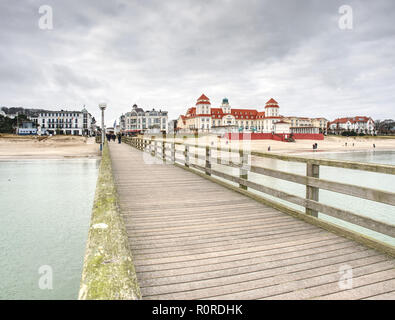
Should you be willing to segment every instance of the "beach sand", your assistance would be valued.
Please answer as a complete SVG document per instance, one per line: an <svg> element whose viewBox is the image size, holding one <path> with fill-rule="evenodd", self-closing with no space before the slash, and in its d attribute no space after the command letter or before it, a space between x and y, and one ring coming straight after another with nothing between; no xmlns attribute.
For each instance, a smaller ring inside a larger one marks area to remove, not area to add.
<svg viewBox="0 0 395 320"><path fill-rule="evenodd" d="M346 137L328 136L323 140L298 140L294 142L284 142L272 140L232 141L223 138L221 139L214 135L200 137L197 142L194 138L188 138L184 140L180 137L175 140L179 142L183 141L193 144L197 143L201 145L207 144L216 146L218 143L223 147L229 147L229 143L234 148L238 148L245 144L247 149L263 152L267 152L270 145L270 152L283 154L284 153L296 154L318 152L322 153L327 152L379 151L390 150L395 151L395 137ZM78 136L55 136L49 137L27 136L21 136L0 134L0 159L53 159L76 158L100 158L99 144L95 143L95 139ZM313 151L312 145L318 142L318 147L317 151ZM169 141L173 140L168 138Z"/></svg>
<svg viewBox="0 0 395 320"><path fill-rule="evenodd" d="M234 141L234 140L228 141L224 138L220 139L215 135L199 137L198 144L205 144L218 145L219 142L222 147L228 147L230 143L232 147L236 148L241 147L244 142L247 146L247 150L249 148L254 151L267 152L270 145L270 152L283 154L284 153L292 153L292 154L316 152L338 152L375 151L386 151L390 150L395 151L395 137L358 137L326 136L324 140L297 140L294 142L286 142L271 140ZM184 140L195 145L195 138L189 138ZM318 148L315 152L312 147L314 143L318 143ZM176 139L176 141L182 142L182 139ZM375 149L373 146L375 143Z"/></svg>
<svg viewBox="0 0 395 320"><path fill-rule="evenodd" d="M0 136L0 160L17 159L54 159L77 158L100 158L99 144L95 143L95 138L89 138L78 136L54 136L50 137L28 136L21 136L2 134Z"/></svg>

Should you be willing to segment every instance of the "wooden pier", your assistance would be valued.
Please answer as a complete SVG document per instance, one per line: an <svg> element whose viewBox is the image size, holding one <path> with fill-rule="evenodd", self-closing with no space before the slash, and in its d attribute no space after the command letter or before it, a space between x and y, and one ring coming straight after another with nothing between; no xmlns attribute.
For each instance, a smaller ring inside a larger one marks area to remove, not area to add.
<svg viewBox="0 0 395 320"><path fill-rule="evenodd" d="M128 144L109 143L113 172L118 193L122 216L125 222L138 280L143 299L395 299L395 262L391 254L394 249L390 245L387 254L380 252L382 244L377 245L378 251L341 235L349 236L349 232L333 228L332 232L328 231L325 223L316 218L317 212L327 211L355 222L392 236L394 230L393 226L351 215L346 217L347 212L319 206L318 187L335 188L341 193L345 186L329 183L318 178L319 162L310 162L307 166L307 178L291 174L280 178L290 178L306 184L305 214L293 216L246 195L248 188L258 187L248 181L248 170L260 171L264 174L282 176L272 170L243 165L244 153L240 151L240 165L227 163L240 168L240 176L232 178L211 168L211 162L214 158L210 147L202 147L203 153L191 153L191 146L157 141L153 142L141 139L128 140ZM379 197L385 203L392 203L394 199L390 193L383 193L356 187L344 191L366 197ZM216 175L224 179L229 178L240 186L227 187L220 181L215 182L211 175ZM382 166L381 170L392 173L393 166ZM183 163L177 165L177 155L183 155ZM199 166L193 159L205 160L205 165ZM268 188L259 191L271 193L276 191ZM366 170L375 171L372 166L366 164ZM194 173L192 168L200 169L201 173ZM296 196L289 200L301 202ZM362 237L368 246L370 240Z"/></svg>

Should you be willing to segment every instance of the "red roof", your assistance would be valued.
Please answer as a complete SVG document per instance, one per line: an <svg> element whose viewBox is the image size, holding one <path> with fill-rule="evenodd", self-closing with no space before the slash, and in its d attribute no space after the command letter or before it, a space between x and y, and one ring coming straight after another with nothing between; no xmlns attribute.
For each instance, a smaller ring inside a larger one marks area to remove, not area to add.
<svg viewBox="0 0 395 320"><path fill-rule="evenodd" d="M211 104L208 97L203 94L198 98L196 105L201 104Z"/></svg>
<svg viewBox="0 0 395 320"><path fill-rule="evenodd" d="M265 112L260 110L260 112L255 109L232 109L230 114L236 118L234 119L252 120L261 119L265 119ZM187 111L185 116L181 119L187 119L204 116L204 117L211 116L212 119L221 119L227 114L223 112L223 108L211 108L211 113L207 114L197 115L196 112L196 107L190 107ZM203 104L210 104L208 97L202 94L197 101L196 105ZM278 103L274 99L270 99L267 103ZM278 105L270 105L270 107L278 107ZM280 117L278 117L270 117L276 119Z"/></svg>
<svg viewBox="0 0 395 320"><path fill-rule="evenodd" d="M265 103L268 104L272 104L270 103L277 104L278 104L278 102L272 98L270 100Z"/></svg>
<svg viewBox="0 0 395 320"><path fill-rule="evenodd" d="M270 100L266 102L265 108L271 107L272 108L279 108L277 101L275 101L272 97Z"/></svg>
<svg viewBox="0 0 395 320"><path fill-rule="evenodd" d="M206 100L206 101L201 100L197 102L196 105L202 104L206 104L211 105L211 103L210 102Z"/></svg>
<svg viewBox="0 0 395 320"><path fill-rule="evenodd" d="M198 102L200 100L209 100L209 98L203 94L198 98Z"/></svg>
<svg viewBox="0 0 395 320"><path fill-rule="evenodd" d="M335 123L347 123L349 121L350 123L363 122L368 122L368 120L372 118L364 116L363 116L358 116L354 117L348 117L335 119L335 120L331 122L332 124Z"/></svg>
<svg viewBox="0 0 395 320"><path fill-rule="evenodd" d="M256 119L257 113L258 113L257 110L253 109L231 109L231 114L237 119L247 119L248 116L248 119Z"/></svg>

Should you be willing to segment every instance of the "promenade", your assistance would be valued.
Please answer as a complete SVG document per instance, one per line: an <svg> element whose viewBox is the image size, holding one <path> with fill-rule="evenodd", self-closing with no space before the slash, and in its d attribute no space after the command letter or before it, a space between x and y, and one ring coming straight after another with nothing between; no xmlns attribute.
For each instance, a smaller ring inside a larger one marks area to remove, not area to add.
<svg viewBox="0 0 395 320"><path fill-rule="evenodd" d="M395 263L393 259L379 252L279 211L197 175L170 164L164 164L157 160L158 164L150 164L143 160L152 156L124 144L109 143L114 177L119 197L122 216L126 225L130 246L143 299L395 299ZM347 279L347 270L352 270L352 283Z"/></svg>

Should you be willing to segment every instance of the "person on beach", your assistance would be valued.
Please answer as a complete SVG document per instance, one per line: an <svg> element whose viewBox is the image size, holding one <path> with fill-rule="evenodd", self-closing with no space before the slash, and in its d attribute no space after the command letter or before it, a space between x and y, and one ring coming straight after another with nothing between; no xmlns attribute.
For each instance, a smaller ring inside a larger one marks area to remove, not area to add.
<svg viewBox="0 0 395 320"><path fill-rule="evenodd" d="M268 150L270 153L271 148L272 147L268 146Z"/></svg>

